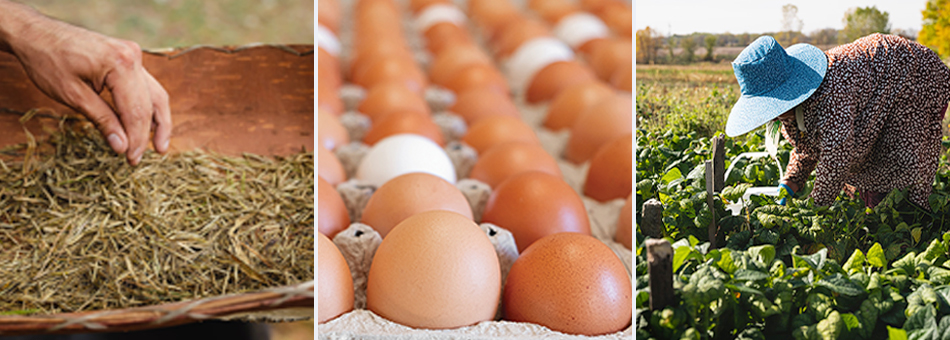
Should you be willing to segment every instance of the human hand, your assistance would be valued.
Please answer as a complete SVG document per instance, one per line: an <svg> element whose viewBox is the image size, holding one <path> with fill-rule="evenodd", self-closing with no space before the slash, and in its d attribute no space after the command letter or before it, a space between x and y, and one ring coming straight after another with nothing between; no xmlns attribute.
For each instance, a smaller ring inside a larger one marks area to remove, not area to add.
<svg viewBox="0 0 950 340"><path fill-rule="evenodd" d="M785 206L789 197L795 197L797 186L793 183L784 180L779 184L779 188L780 192L783 189L787 191L787 195L779 200L778 204Z"/></svg>
<svg viewBox="0 0 950 340"><path fill-rule="evenodd" d="M172 127L167 91L142 67L141 48L134 42L117 39L51 19L32 11L32 17L23 18L23 23L14 35L5 37L7 47L20 61L30 78L45 94L84 115L96 125L115 152L125 155L130 164L137 165L148 146L150 130L155 130L152 142L157 152L164 154L168 150ZM98 95L106 88L110 90L115 105L114 109Z"/></svg>

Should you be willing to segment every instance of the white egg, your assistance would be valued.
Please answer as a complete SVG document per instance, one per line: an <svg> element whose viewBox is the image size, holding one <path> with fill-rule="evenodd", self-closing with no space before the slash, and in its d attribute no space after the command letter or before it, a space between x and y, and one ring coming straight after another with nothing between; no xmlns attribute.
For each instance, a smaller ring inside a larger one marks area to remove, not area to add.
<svg viewBox="0 0 950 340"><path fill-rule="evenodd" d="M454 5L440 4L435 4L427 7L416 17L414 25L415 29L420 33L424 32L430 27L441 22L449 22L461 27L465 27L466 21L466 15Z"/></svg>
<svg viewBox="0 0 950 340"><path fill-rule="evenodd" d="M554 35L566 43L573 48L576 49L585 43L593 39L598 38L607 37L610 32L608 28L601 19L589 13L581 12L564 17L558 22L553 31Z"/></svg>
<svg viewBox="0 0 950 340"><path fill-rule="evenodd" d="M317 32L317 43L319 48L321 48L334 57L338 57L341 51L341 44L339 40L335 34L330 30L322 25L318 25Z"/></svg>
<svg viewBox="0 0 950 340"><path fill-rule="evenodd" d="M442 178L455 185L457 179L454 165L446 153L439 145L424 137L413 134L398 134L383 139L375 144L364 157L357 168L356 179L378 187L391 179L403 174L415 172L422 172L429 173Z"/></svg>
<svg viewBox="0 0 950 340"><path fill-rule="evenodd" d="M560 61L572 60L574 56L572 49L563 42L553 37L542 37L527 41L519 47L505 63L509 77L509 83L514 91L521 93L525 91L530 81L536 73L548 65L555 62Z"/></svg>

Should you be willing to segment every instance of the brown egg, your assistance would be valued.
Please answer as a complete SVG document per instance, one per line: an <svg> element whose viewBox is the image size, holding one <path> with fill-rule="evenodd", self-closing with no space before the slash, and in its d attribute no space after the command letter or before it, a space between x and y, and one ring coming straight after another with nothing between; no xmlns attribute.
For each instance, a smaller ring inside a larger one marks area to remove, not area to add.
<svg viewBox="0 0 950 340"><path fill-rule="evenodd" d="M609 81L612 74L621 66L633 63L632 45L631 41L618 38L609 39L593 48L592 48L589 56L588 63L600 80Z"/></svg>
<svg viewBox="0 0 950 340"><path fill-rule="evenodd" d="M318 23L329 29L336 34L339 34L339 28L342 12L339 1L337 0L318 0Z"/></svg>
<svg viewBox="0 0 950 340"><path fill-rule="evenodd" d="M469 1L471 16L476 22L480 28L486 32L487 36L491 37L497 34L501 27L510 22L519 18L523 17L519 10L507 0L497 0L493 1Z"/></svg>
<svg viewBox="0 0 950 340"><path fill-rule="evenodd" d="M354 306L354 290L352 278L349 267L340 251L330 239L322 234L318 234L318 241L317 248L318 252L317 275L318 284L317 301L318 308L317 323L324 323L352 310Z"/></svg>
<svg viewBox="0 0 950 340"><path fill-rule="evenodd" d="M408 133L424 136L443 147L445 143L440 127L429 116L420 114L415 112L401 112L397 111L389 114L375 121L370 129L363 138L363 142L370 146L387 137L398 134Z"/></svg>
<svg viewBox="0 0 950 340"><path fill-rule="evenodd" d="M494 146L480 156L470 172L469 177L487 184L495 189L500 183L514 175L529 171L538 171L561 177L561 173L556 160L539 145L533 143L515 142L509 142Z"/></svg>
<svg viewBox="0 0 950 340"><path fill-rule="evenodd" d="M553 25L557 24L563 18L582 11L582 9L576 4L568 2L564 2L557 5L548 7L538 12L539 15L544 21Z"/></svg>
<svg viewBox="0 0 950 340"><path fill-rule="evenodd" d="M547 8L560 6L571 3L566 0L529 0L527 5L529 9L536 12L540 12Z"/></svg>
<svg viewBox="0 0 950 340"><path fill-rule="evenodd" d="M363 211L361 222L372 227L385 238L394 227L405 219L418 213L435 210L443 210L450 211L463 215L469 219L473 219L471 208L466 198L456 186L437 176L427 173L415 172L398 176L386 182L374 192Z"/></svg>
<svg viewBox="0 0 950 340"><path fill-rule="evenodd" d="M318 52L318 77L324 81L320 84L329 85L335 88L339 88L343 83L342 75L338 60L323 49L319 47Z"/></svg>
<svg viewBox="0 0 950 340"><path fill-rule="evenodd" d="M582 44L575 49L578 53L584 56L588 59L590 58L590 55L598 46L607 42L611 39L608 38L601 37L599 38L594 38L587 41Z"/></svg>
<svg viewBox="0 0 950 340"><path fill-rule="evenodd" d="M383 58L412 58L412 54L407 45L396 41L385 40L381 41L369 41L361 43L357 42L353 48L353 55L349 63L349 74L352 79L357 74L362 73L364 69L377 60Z"/></svg>
<svg viewBox="0 0 950 340"><path fill-rule="evenodd" d="M492 320L496 312L501 292L501 273L498 258L488 236L469 218L453 212L439 210L420 213L403 220L389 233L376 250L368 276L366 293L367 309L386 319L414 328L441 329L461 327Z"/></svg>
<svg viewBox="0 0 950 340"><path fill-rule="evenodd" d="M395 81L404 83L407 87L415 92L420 93L427 85L427 80L425 75L412 58L380 58L375 61L371 62L365 67L359 70L353 76L353 82L365 88L371 88L375 85L385 82Z"/></svg>
<svg viewBox="0 0 950 340"><path fill-rule="evenodd" d="M611 85L620 90L626 91L632 93L632 89L633 73L632 64L628 64L620 67L614 73L611 78Z"/></svg>
<svg viewBox="0 0 950 340"><path fill-rule="evenodd" d="M586 66L575 60L568 61L560 61L549 64L535 74L528 87L526 95L526 100L530 103L536 103L549 100L556 97L563 90L575 84L590 82L597 79L594 73Z"/></svg>
<svg viewBox="0 0 950 340"><path fill-rule="evenodd" d="M410 10L415 14L419 13L428 6L436 4L442 4L453 5L453 2L450 0L410 0L409 5Z"/></svg>
<svg viewBox="0 0 950 340"><path fill-rule="evenodd" d="M606 99L602 102L589 108L578 117L571 129L570 136L563 155L567 160L576 164L581 164L590 159L601 146L615 138L632 133L633 114L632 99L629 95L617 94Z"/></svg>
<svg viewBox="0 0 950 340"><path fill-rule="evenodd" d="M520 252L524 251L528 246L545 236L561 232L575 232L590 235L590 227L587 213L581 198L570 186L558 177L547 173L536 171L528 171L510 177L494 189L486 205L482 218L482 222L492 223L508 230L512 233Z"/></svg>
<svg viewBox="0 0 950 340"><path fill-rule="evenodd" d="M430 110L427 103L424 98L400 82L387 82L378 84L367 91L366 96L356 109L375 122L394 112L412 112L424 116L429 116Z"/></svg>
<svg viewBox="0 0 950 340"><path fill-rule="evenodd" d="M424 33L427 50L437 57L444 50L450 46L460 44L472 45L473 43L470 36L466 30L450 22L439 22L428 28Z"/></svg>
<svg viewBox="0 0 950 340"><path fill-rule="evenodd" d="M632 34L633 13L631 8L622 2L612 2L604 6L598 11L598 15L611 30L620 37L631 38Z"/></svg>
<svg viewBox="0 0 950 340"><path fill-rule="evenodd" d="M617 138L601 146L590 161L590 165L583 188L584 195L601 202L627 197L632 193L633 160L633 149L632 134L628 134Z"/></svg>
<svg viewBox="0 0 950 340"><path fill-rule="evenodd" d="M632 290L631 279L620 259L602 242L588 235L573 233L559 233L542 238L523 252L511 267L505 284L503 302L506 320L539 324L553 330L569 334L600 335L623 331L632 321Z"/></svg>
<svg viewBox="0 0 950 340"><path fill-rule="evenodd" d="M483 118L471 126L462 140L464 142L473 148L481 155L493 146L507 142L519 141L534 144L541 144L531 127L518 118L507 116L496 115Z"/></svg>
<svg viewBox="0 0 950 340"><path fill-rule="evenodd" d="M346 175L341 162L333 153L322 146L319 143L317 147L318 159L318 176L323 178L329 183L334 186L346 180Z"/></svg>
<svg viewBox="0 0 950 340"><path fill-rule="evenodd" d="M613 2L618 2L615 0L580 0L580 6L585 10L592 13L597 12L606 5Z"/></svg>
<svg viewBox="0 0 950 340"><path fill-rule="evenodd" d="M628 249L632 250L632 226L633 222L632 215L632 195L627 197L625 204L621 209L617 224L617 228L615 236L615 240L623 245Z"/></svg>
<svg viewBox="0 0 950 340"><path fill-rule="evenodd" d="M492 65L492 59L474 44L466 44L462 43L449 46L434 58L429 67L428 72L432 82L441 86L446 86L455 76L459 71L468 66L476 64L481 64Z"/></svg>
<svg viewBox="0 0 950 340"><path fill-rule="evenodd" d="M320 144L328 150L333 150L337 147L349 143L349 136L346 128L342 125L337 117L326 111L318 109L318 139Z"/></svg>
<svg viewBox="0 0 950 340"><path fill-rule="evenodd" d="M324 110L336 116L342 115L344 110L344 105L338 93L338 89L330 85L323 85L322 81L318 80L318 110Z"/></svg>
<svg viewBox="0 0 950 340"><path fill-rule="evenodd" d="M446 83L445 87L456 93L461 93L471 89L480 88L491 88L505 94L511 93L506 80L499 71L489 64L474 64L463 67L460 71L456 72L455 76Z"/></svg>
<svg viewBox="0 0 950 340"><path fill-rule="evenodd" d="M544 23L538 20L532 19L521 19L523 20L514 21L504 26L498 34L497 39L494 40L495 54L500 59L506 58L516 51L523 43L535 38L550 36L550 31Z"/></svg>
<svg viewBox="0 0 950 340"><path fill-rule="evenodd" d="M455 113L464 119L469 126L477 122L482 118L496 115L520 118L520 113L510 97L490 88L476 88L464 92L458 95L455 102L448 110Z"/></svg>
<svg viewBox="0 0 950 340"><path fill-rule="evenodd" d="M565 89L558 94L550 104L544 121L543 126L551 130L557 131L562 129L569 128L573 125L578 116L588 108L597 104L614 95L614 90L609 86L599 81L592 81L583 83L575 84Z"/></svg>
<svg viewBox="0 0 950 340"><path fill-rule="evenodd" d="M349 227L350 221L349 215L343 200L332 184L331 184L321 177L318 177L318 200L317 221L318 231L322 234L332 238L338 233Z"/></svg>

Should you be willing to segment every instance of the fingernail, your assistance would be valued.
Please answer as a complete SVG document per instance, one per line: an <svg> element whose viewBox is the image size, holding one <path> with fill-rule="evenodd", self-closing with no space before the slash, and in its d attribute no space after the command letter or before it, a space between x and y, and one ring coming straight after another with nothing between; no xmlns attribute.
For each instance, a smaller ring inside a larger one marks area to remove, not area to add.
<svg viewBox="0 0 950 340"><path fill-rule="evenodd" d="M136 162L134 163L138 164L141 160L144 154L144 149L139 148L141 149L136 150Z"/></svg>
<svg viewBox="0 0 950 340"><path fill-rule="evenodd" d="M170 140L165 140L163 143L162 150L166 152L167 152L169 148Z"/></svg>
<svg viewBox="0 0 950 340"><path fill-rule="evenodd" d="M113 133L108 136L107 139L112 149L117 151L121 149L122 143L121 139L120 138L117 134Z"/></svg>

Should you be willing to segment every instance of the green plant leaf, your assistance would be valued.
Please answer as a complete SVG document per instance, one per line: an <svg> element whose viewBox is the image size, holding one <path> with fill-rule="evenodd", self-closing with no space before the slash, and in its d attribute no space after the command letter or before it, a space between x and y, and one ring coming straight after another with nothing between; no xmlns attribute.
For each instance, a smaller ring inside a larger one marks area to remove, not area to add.
<svg viewBox="0 0 950 340"><path fill-rule="evenodd" d="M776 251L773 245L761 245L759 246L750 247L747 252L752 258L760 263L763 267L771 264L775 258Z"/></svg>
<svg viewBox="0 0 950 340"><path fill-rule="evenodd" d="M754 281L766 279L769 277L769 274L758 271L746 269L737 269L734 275L734 280L741 281Z"/></svg>
<svg viewBox="0 0 950 340"><path fill-rule="evenodd" d="M880 243L876 243L868 250L867 257L867 262L874 267L883 268L887 262L882 249Z"/></svg>
<svg viewBox="0 0 950 340"><path fill-rule="evenodd" d="M888 325L887 327L888 333L888 339L891 340L908 340L907 333L904 329L896 328L892 327Z"/></svg>
<svg viewBox="0 0 950 340"><path fill-rule="evenodd" d="M751 294L764 295L762 292L756 289L743 285L729 284L725 284L724 286L729 289L733 291L747 294Z"/></svg>
<svg viewBox="0 0 950 340"><path fill-rule="evenodd" d="M855 250L849 258L842 267L846 272L851 273L855 271L860 271L865 261L865 257L863 252L859 249L855 249Z"/></svg>
<svg viewBox="0 0 950 340"><path fill-rule="evenodd" d="M857 296L864 292L864 289L853 282L848 278L838 273L824 278L817 281L815 285L824 286L837 293L850 296Z"/></svg>

